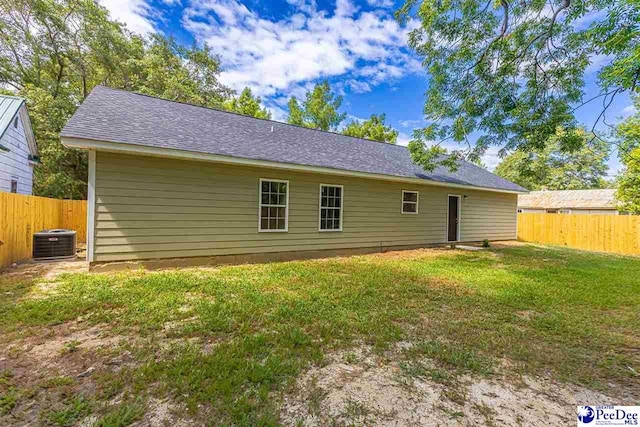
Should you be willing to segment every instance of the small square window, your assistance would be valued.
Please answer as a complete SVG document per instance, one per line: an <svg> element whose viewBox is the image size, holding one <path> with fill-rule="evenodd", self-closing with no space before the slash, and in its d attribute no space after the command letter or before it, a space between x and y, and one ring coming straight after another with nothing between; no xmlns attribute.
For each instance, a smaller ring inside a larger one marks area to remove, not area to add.
<svg viewBox="0 0 640 427"><path fill-rule="evenodd" d="M415 191L410 191L402 190L402 197L401 214L418 214L419 192Z"/></svg>
<svg viewBox="0 0 640 427"><path fill-rule="evenodd" d="M13 179L12 178L11 183L10 192L13 193L17 193L17 191L18 181Z"/></svg>

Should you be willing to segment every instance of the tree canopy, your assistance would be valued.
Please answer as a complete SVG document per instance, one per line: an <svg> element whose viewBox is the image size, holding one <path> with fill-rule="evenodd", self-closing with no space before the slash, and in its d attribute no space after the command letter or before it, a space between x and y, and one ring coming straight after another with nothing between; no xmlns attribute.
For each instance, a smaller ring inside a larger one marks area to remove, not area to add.
<svg viewBox="0 0 640 427"><path fill-rule="evenodd" d="M334 94L328 82L326 81L315 85L313 89L307 92L302 106L296 97L289 98L288 107L287 123L327 131L337 131L348 114L338 112L342 103L342 97ZM360 121L352 120L340 131L345 135L396 144L398 131L385 123L386 118L385 114L378 115L372 114L369 119Z"/></svg>
<svg viewBox="0 0 640 427"><path fill-rule="evenodd" d="M95 85L101 84L199 105L221 108L232 92L219 82L220 62L207 47L186 49L171 39L156 35L146 39L131 33L121 24L110 20L107 11L93 0L17 0L0 3L0 85L12 89L13 93L26 98L41 156L42 164L35 168L34 192L39 195L61 198L86 198L87 164L86 155L81 151L63 148L59 138L59 132L69 118Z"/></svg>
<svg viewBox="0 0 640 427"><path fill-rule="evenodd" d="M335 131L346 117L346 113L339 113L338 110L342 104L342 97L336 95L332 92L328 81L316 84L312 90L306 93L304 101L301 106L295 96L288 101L289 115L286 121L291 124L327 131Z"/></svg>
<svg viewBox="0 0 640 427"><path fill-rule="evenodd" d="M344 134L350 136L369 139L382 142L386 142L394 144L397 142L398 131L391 127L385 124L386 114L378 115L372 114L369 119L362 121L352 121L346 125L342 132Z"/></svg>
<svg viewBox="0 0 640 427"><path fill-rule="evenodd" d="M461 148L451 153L455 157L478 158L492 145L499 145L501 156L513 151L543 150L551 140L563 151L578 151L584 142L573 130L587 124L593 139L610 140L599 134L599 125L605 122L607 110L615 97L622 93L638 93L640 76L640 3L636 0L555 0L522 2L475 0L407 0L397 14L400 21L415 17L420 25L410 32L409 43L422 58L424 66L430 78L423 111L430 125L416 131L409 147L416 162L431 170L436 166L437 150L433 147L446 141L461 143ZM590 65L597 68L600 92L586 97L584 89L585 72ZM579 124L575 113L585 103L602 111L593 123ZM608 59L601 66L600 58Z"/></svg>
<svg viewBox="0 0 640 427"><path fill-rule="evenodd" d="M605 179L608 168L607 161L609 157L607 144L597 139L592 139L590 134L583 130L576 133L575 137L583 141L582 147L577 151L571 151L563 148L561 141L564 135L558 134L552 136L549 143L542 148L529 151L518 150L504 158L494 171L497 175L516 183L530 190L562 190L600 188L606 187L608 184Z"/></svg>
<svg viewBox="0 0 640 427"><path fill-rule="evenodd" d="M617 126L617 135L620 140L620 145L619 156L624 168L618 178L617 185L618 183L617 198L620 204L619 208L632 214L640 215L640 96L635 98L634 102L636 109L635 114L629 117Z"/></svg>
<svg viewBox="0 0 640 427"><path fill-rule="evenodd" d="M231 112L264 119L271 119L271 113L266 108L262 107L262 101L260 97L254 97L251 89L247 87L241 93L238 97L233 97L224 103L224 108Z"/></svg>
<svg viewBox="0 0 640 427"><path fill-rule="evenodd" d="M624 170L618 178L618 185L616 197L619 203L619 209L635 215L640 215L640 147L634 149L626 162Z"/></svg>

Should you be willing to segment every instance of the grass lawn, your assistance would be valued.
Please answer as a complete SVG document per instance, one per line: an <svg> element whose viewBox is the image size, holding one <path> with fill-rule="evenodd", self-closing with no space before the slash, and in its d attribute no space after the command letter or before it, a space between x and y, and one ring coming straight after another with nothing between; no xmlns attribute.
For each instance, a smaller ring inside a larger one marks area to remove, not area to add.
<svg viewBox="0 0 640 427"><path fill-rule="evenodd" d="M550 377L563 382L577 384L614 396L627 393L640 400L640 259L526 245L472 252L448 250L422 250L324 260L169 271L108 274L67 274L51 280L0 278L0 384L0 425L32 419L47 425L73 425L91 415L98 425L127 425L142 418L149 398L171 398L190 416L216 424L239 425L277 425L280 421L280 403L300 375L311 366L322 366L329 354L365 345L378 355L392 354L408 372L446 382L460 375L490 377L499 373ZM92 345L96 329L104 345ZM89 366L96 369L80 377L76 376ZM398 343L411 343L396 350Z"/></svg>

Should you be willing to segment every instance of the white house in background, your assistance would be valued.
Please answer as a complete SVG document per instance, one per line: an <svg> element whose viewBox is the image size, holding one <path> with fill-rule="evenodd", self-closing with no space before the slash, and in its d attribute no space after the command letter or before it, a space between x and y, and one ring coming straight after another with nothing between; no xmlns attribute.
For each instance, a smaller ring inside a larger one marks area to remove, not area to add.
<svg viewBox="0 0 640 427"><path fill-rule="evenodd" d="M518 213L549 213L572 214L591 214L618 215L617 202L615 196L616 189L596 189L594 190L568 190L546 191L533 191L527 194L520 194L518 197Z"/></svg>
<svg viewBox="0 0 640 427"><path fill-rule="evenodd" d="M0 191L31 195L33 182L33 166L39 162L37 147L31 124L24 99L11 96L0 95Z"/></svg>

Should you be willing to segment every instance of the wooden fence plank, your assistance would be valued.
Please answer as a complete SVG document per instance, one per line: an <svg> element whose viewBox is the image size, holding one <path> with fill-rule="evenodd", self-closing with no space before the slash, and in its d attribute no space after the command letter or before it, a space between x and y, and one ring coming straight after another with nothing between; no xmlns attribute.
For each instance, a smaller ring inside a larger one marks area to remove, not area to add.
<svg viewBox="0 0 640 427"><path fill-rule="evenodd" d="M622 215L580 215L529 213L518 214L518 239L524 241L563 246L593 251L608 252L632 255L640 255L640 216Z"/></svg>
<svg viewBox="0 0 640 427"><path fill-rule="evenodd" d="M61 228L76 230L78 243L86 243L86 201L82 200L74 201L53 199L0 192L0 268L18 261L31 258L32 254L33 233L44 229Z"/></svg>

